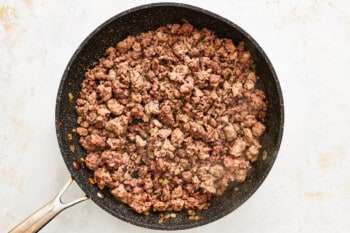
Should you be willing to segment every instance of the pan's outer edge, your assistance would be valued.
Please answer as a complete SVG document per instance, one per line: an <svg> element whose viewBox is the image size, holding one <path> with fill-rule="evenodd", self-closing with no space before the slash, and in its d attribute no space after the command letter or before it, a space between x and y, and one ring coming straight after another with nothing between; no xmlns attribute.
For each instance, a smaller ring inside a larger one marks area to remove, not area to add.
<svg viewBox="0 0 350 233"><path fill-rule="evenodd" d="M57 95L55 113L55 120L57 140L62 154L64 153L63 149L64 139L65 135L61 135L60 130L60 112L59 105L62 100L63 102L62 95L63 87L64 83L72 64L79 54L82 49L91 38L101 31L104 27L122 16L141 10L154 7L170 7L185 8L203 13L226 23L240 31L255 47L264 58L268 64L270 70L273 75L273 78L275 83L280 104L280 128L275 151L271 156L273 157L273 161L266 171L267 175L269 173L276 159L282 140L284 120L284 106L282 92L276 73L270 61L265 53L256 41L243 29L234 23L216 14L200 8L188 4L163 2L164 3L155 3L143 5L129 9L109 19L99 26L92 32L85 39L76 50L67 65L63 74L59 87ZM212 217L211 221L201 222L194 221L193 224L184 226L177 226L170 228L168 226L157 224L158 225L136 222L132 222L127 218L123 216L118 216L118 218L130 223L143 227L160 230L176 230L192 228L212 222L228 214L229 213L222 213ZM258 189L265 179L266 175L258 185L247 196L240 204L240 206L249 199L252 194ZM68 169L74 178L75 172L72 167L66 164ZM109 213L111 211L105 206L98 205ZM81 189L83 185L77 182ZM93 198L92 199L95 203L98 201Z"/></svg>

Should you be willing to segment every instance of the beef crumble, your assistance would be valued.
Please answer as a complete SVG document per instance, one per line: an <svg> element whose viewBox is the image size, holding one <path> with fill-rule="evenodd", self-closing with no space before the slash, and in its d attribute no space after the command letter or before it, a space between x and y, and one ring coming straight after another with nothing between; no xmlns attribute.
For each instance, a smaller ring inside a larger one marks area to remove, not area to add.
<svg viewBox="0 0 350 233"><path fill-rule="evenodd" d="M129 36L114 47L110 47L94 68L87 70L76 105L78 127L76 131L80 138L79 143L86 151L85 165L94 172L94 180L100 189L108 188L113 196L120 201L127 204L138 213L147 213L151 211L163 211L200 210L208 208L212 195L221 195L231 182L244 182L252 162L257 160L261 146L258 140L266 128L263 123L266 113L265 93L255 88L256 74L250 68L252 64L249 52L244 50L243 42L235 45L231 39L220 39L211 31L205 28L201 30L195 29L189 22L182 25L172 24L134 36Z"/></svg>

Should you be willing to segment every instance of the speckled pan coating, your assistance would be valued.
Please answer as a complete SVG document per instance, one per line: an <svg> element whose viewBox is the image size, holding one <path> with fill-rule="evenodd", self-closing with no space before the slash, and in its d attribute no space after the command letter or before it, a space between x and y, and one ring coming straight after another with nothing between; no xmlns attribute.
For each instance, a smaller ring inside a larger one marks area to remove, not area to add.
<svg viewBox="0 0 350 233"><path fill-rule="evenodd" d="M63 158L71 174L83 191L99 206L111 214L127 222L140 226L153 229L174 230L192 228L212 222L228 214L237 208L249 198L258 188L266 177L274 163L282 139L284 115L283 99L277 76L269 60L256 41L237 25L217 15L202 9L188 5L175 3L157 3L145 5L128 10L115 16L104 23L91 33L78 48L69 62L63 75L58 91L56 103L56 133ZM267 128L261 139L262 149L258 161L254 163L246 181L242 184L232 184L221 197L214 197L211 201L211 205L209 209L198 213L202 220L189 220L185 212L178 212L176 218L166 219L162 224L158 224L159 218L158 214L151 214L147 216L139 215L132 211L128 206L117 201L105 189L103 192L106 198L102 199L97 196L98 187L89 183L88 178L93 177L93 173L84 167L79 170L73 169L73 161L78 160L84 156L84 152L78 143L78 136L74 134L72 141L67 140L67 134L77 127L76 114L74 110L75 102L79 94L80 84L84 78L84 71L93 65L109 46L115 46L117 42L130 35L135 35L150 30L154 30L159 26L171 23L182 23L187 21L199 29L206 27L214 32L220 37L232 38L234 42L244 41L246 49L250 51L256 67L256 72L259 77L257 87L264 90L267 97L268 107L266 121ZM75 100L69 104L68 93L72 93ZM262 159L263 150L267 155L266 160ZM74 154L69 147L73 145L75 149ZM93 212L90 218L93 222Z"/></svg>

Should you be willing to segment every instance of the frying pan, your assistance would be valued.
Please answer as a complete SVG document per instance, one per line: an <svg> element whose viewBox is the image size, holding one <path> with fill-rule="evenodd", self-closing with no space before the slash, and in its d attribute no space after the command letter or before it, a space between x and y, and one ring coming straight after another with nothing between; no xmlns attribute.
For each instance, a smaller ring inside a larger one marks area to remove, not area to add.
<svg viewBox="0 0 350 233"><path fill-rule="evenodd" d="M273 67L268 58L256 41L247 33L237 25L215 14L193 6L175 3L155 3L141 6L128 10L113 17L94 30L83 42L78 48L69 62L63 75L57 94L55 122L58 141L62 156L71 175L67 183L55 198L17 226L10 232L36 232L62 210L81 201L90 199L107 212L118 218L135 225L147 228L167 230L174 230L192 228L212 222L228 214L237 208L253 194L263 182L274 163L282 139L284 115L283 99L278 79ZM134 212L126 205L118 201L106 190L101 191L90 181L94 174L87 169L81 161L85 156L85 152L78 142L79 138L74 132L72 138L67 137L77 125L76 121L75 102L79 94L81 82L84 78L84 72L103 56L106 49L129 35L136 35L144 31L154 30L160 26L172 23L182 23L187 21L199 29L205 27L215 32L218 37L224 38L231 38L236 44L240 41L245 42L245 48L249 51L254 62L255 70L258 77L257 87L265 91L268 105L265 122L266 130L260 140L262 146L259 158L253 165L245 182L240 184L232 183L222 196L213 197L209 209L197 213L202 218L198 220L190 220L184 211L177 213L176 218L166 219L163 223L159 223L159 217L158 213L152 213L148 216L140 215ZM72 181L74 179L86 195L70 203L62 203L60 199L62 194Z"/></svg>

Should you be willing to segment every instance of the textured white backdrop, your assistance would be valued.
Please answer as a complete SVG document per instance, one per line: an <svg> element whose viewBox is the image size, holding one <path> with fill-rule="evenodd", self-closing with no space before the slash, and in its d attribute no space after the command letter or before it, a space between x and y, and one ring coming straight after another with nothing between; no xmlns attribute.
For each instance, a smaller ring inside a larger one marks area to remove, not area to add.
<svg viewBox="0 0 350 233"><path fill-rule="evenodd" d="M224 218L205 226L180 232L244 232L348 232L350 228L349 214L350 204L350 99L349 95L350 83L349 71L350 61L350 1L302 0L298 1L260 0L200 1L194 0L187 3L201 7L223 16L239 25L255 38L270 58L280 79L285 101L285 131L279 155L271 172L259 190L241 207ZM60 189L69 174L61 157L55 136L54 117L56 93L64 68L77 47L92 30L109 18L129 8L153 1L129 1L103 0L95 1L49 0L0 0L0 231L5 232L47 201ZM42 232L104 232L156 232L131 225L113 217L89 201L65 211L45 227ZM81 196L82 192L76 187L70 191L69 197Z"/></svg>

